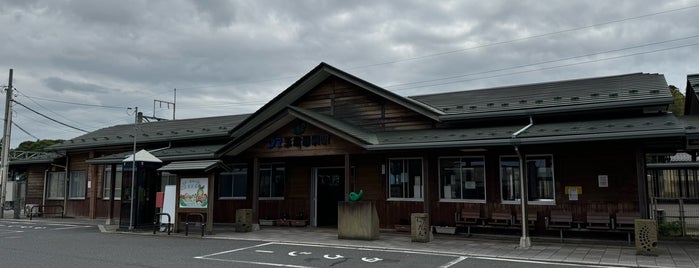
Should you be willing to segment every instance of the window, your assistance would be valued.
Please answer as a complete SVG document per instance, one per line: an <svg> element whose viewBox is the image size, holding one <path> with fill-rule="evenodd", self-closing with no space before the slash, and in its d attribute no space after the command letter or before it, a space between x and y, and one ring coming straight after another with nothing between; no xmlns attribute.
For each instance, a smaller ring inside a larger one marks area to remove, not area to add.
<svg viewBox="0 0 699 268"><path fill-rule="evenodd" d="M46 189L47 199L63 199L65 196L65 172L50 172L48 178Z"/></svg>
<svg viewBox="0 0 699 268"><path fill-rule="evenodd" d="M485 162L483 157L445 157L440 159L439 163L440 167L440 198L444 200L472 200L485 201Z"/></svg>
<svg viewBox="0 0 699 268"><path fill-rule="evenodd" d="M554 184L553 159L552 155L533 155L525 157L525 171L528 183L527 187L528 201L549 203L555 200ZM521 181L520 178L520 171L519 158L515 156L505 156L500 158L500 169L501 191L503 203L513 203L517 202L521 199L520 188Z"/></svg>
<svg viewBox="0 0 699 268"><path fill-rule="evenodd" d="M74 199L78 199L85 198L86 190L86 175L85 171L71 171L70 173L69 194L69 198Z"/></svg>
<svg viewBox="0 0 699 268"><path fill-rule="evenodd" d="M167 172L162 172L161 177L161 191L165 192L165 186L170 185L177 185L177 176L178 175Z"/></svg>
<svg viewBox="0 0 699 268"><path fill-rule="evenodd" d="M284 198L284 192L285 168L283 163L272 163L270 164L260 164L260 173L259 198Z"/></svg>
<svg viewBox="0 0 699 268"><path fill-rule="evenodd" d="M107 200L110 199L111 189L111 183L112 165L104 165L103 186L103 198ZM115 200L121 200L122 182L122 169L123 169L122 165L116 165L115 167L116 173L114 184L114 192Z"/></svg>
<svg viewBox="0 0 699 268"><path fill-rule="evenodd" d="M421 199L423 195L422 164L422 159L417 158L415 159L389 159L389 194L388 192L389 199Z"/></svg>
<svg viewBox="0 0 699 268"><path fill-rule="evenodd" d="M232 171L228 172L224 172L220 173L219 178L219 199L245 199L247 190L247 165L243 164L235 164L231 166Z"/></svg>

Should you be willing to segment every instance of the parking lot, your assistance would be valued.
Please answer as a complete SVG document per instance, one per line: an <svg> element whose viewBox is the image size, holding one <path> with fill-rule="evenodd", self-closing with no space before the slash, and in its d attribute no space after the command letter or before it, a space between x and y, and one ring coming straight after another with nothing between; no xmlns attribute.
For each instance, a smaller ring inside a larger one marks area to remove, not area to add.
<svg viewBox="0 0 699 268"><path fill-rule="evenodd" d="M90 226L72 224L56 223L35 222L23 220L0 219L0 237L5 237L19 234L19 233L39 231L56 231L83 228L89 227Z"/></svg>
<svg viewBox="0 0 699 268"><path fill-rule="evenodd" d="M398 250L329 246L271 242L248 247L213 253L195 258L221 262L270 266L293 267L449 267L462 261L467 257L447 254L426 253Z"/></svg>

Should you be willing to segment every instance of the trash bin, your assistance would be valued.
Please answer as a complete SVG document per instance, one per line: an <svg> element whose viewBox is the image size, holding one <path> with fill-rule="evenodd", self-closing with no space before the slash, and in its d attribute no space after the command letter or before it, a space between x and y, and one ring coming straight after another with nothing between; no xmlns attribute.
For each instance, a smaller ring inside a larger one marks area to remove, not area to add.
<svg viewBox="0 0 699 268"><path fill-rule="evenodd" d="M429 213L411 213L411 234L412 242L428 242L432 240L432 235L431 228L429 222Z"/></svg>
<svg viewBox="0 0 699 268"><path fill-rule="evenodd" d="M657 224L656 220L646 219L635 219L634 223L635 239L635 243L637 255L647 255L658 256L656 251L658 239Z"/></svg>
<svg viewBox="0 0 699 268"><path fill-rule="evenodd" d="M236 221L234 225L235 227L235 231L238 232L251 232L252 230L252 210L250 209L237 209L236 212Z"/></svg>

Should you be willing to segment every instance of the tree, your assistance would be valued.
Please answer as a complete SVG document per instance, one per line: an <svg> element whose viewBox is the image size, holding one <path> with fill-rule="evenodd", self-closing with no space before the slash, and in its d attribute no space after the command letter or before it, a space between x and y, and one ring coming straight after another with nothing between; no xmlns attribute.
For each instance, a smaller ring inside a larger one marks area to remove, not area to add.
<svg viewBox="0 0 699 268"><path fill-rule="evenodd" d="M685 96L680 92L678 88L673 85L669 85L669 89L673 97L673 103L669 106L668 110L674 114L678 116L680 116L684 115L685 103Z"/></svg>
<svg viewBox="0 0 699 268"><path fill-rule="evenodd" d="M60 143L64 140L52 140L44 139L46 140L30 141L25 141L21 143L20 143L18 147L13 150L18 151L24 151L39 152L43 151L43 149L49 146Z"/></svg>

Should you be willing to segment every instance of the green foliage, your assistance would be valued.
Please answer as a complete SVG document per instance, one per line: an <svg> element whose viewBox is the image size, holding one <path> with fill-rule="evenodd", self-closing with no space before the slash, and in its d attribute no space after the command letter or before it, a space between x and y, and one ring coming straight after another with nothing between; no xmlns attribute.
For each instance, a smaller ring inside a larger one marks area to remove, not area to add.
<svg viewBox="0 0 699 268"><path fill-rule="evenodd" d="M682 226L680 222L678 221L674 221L672 222L668 222L662 223L658 225L658 233L662 236L681 236L682 232Z"/></svg>
<svg viewBox="0 0 699 268"><path fill-rule="evenodd" d="M64 140L52 140L44 139L46 140L30 141L25 141L19 144L19 146L13 150L20 151L42 152L44 149L45 148L52 145L61 143Z"/></svg>
<svg viewBox="0 0 699 268"><path fill-rule="evenodd" d="M670 84L669 89L673 97L673 103L669 106L668 110L674 114L678 116L680 116L684 115L685 103L685 96L680 92L678 88Z"/></svg>

